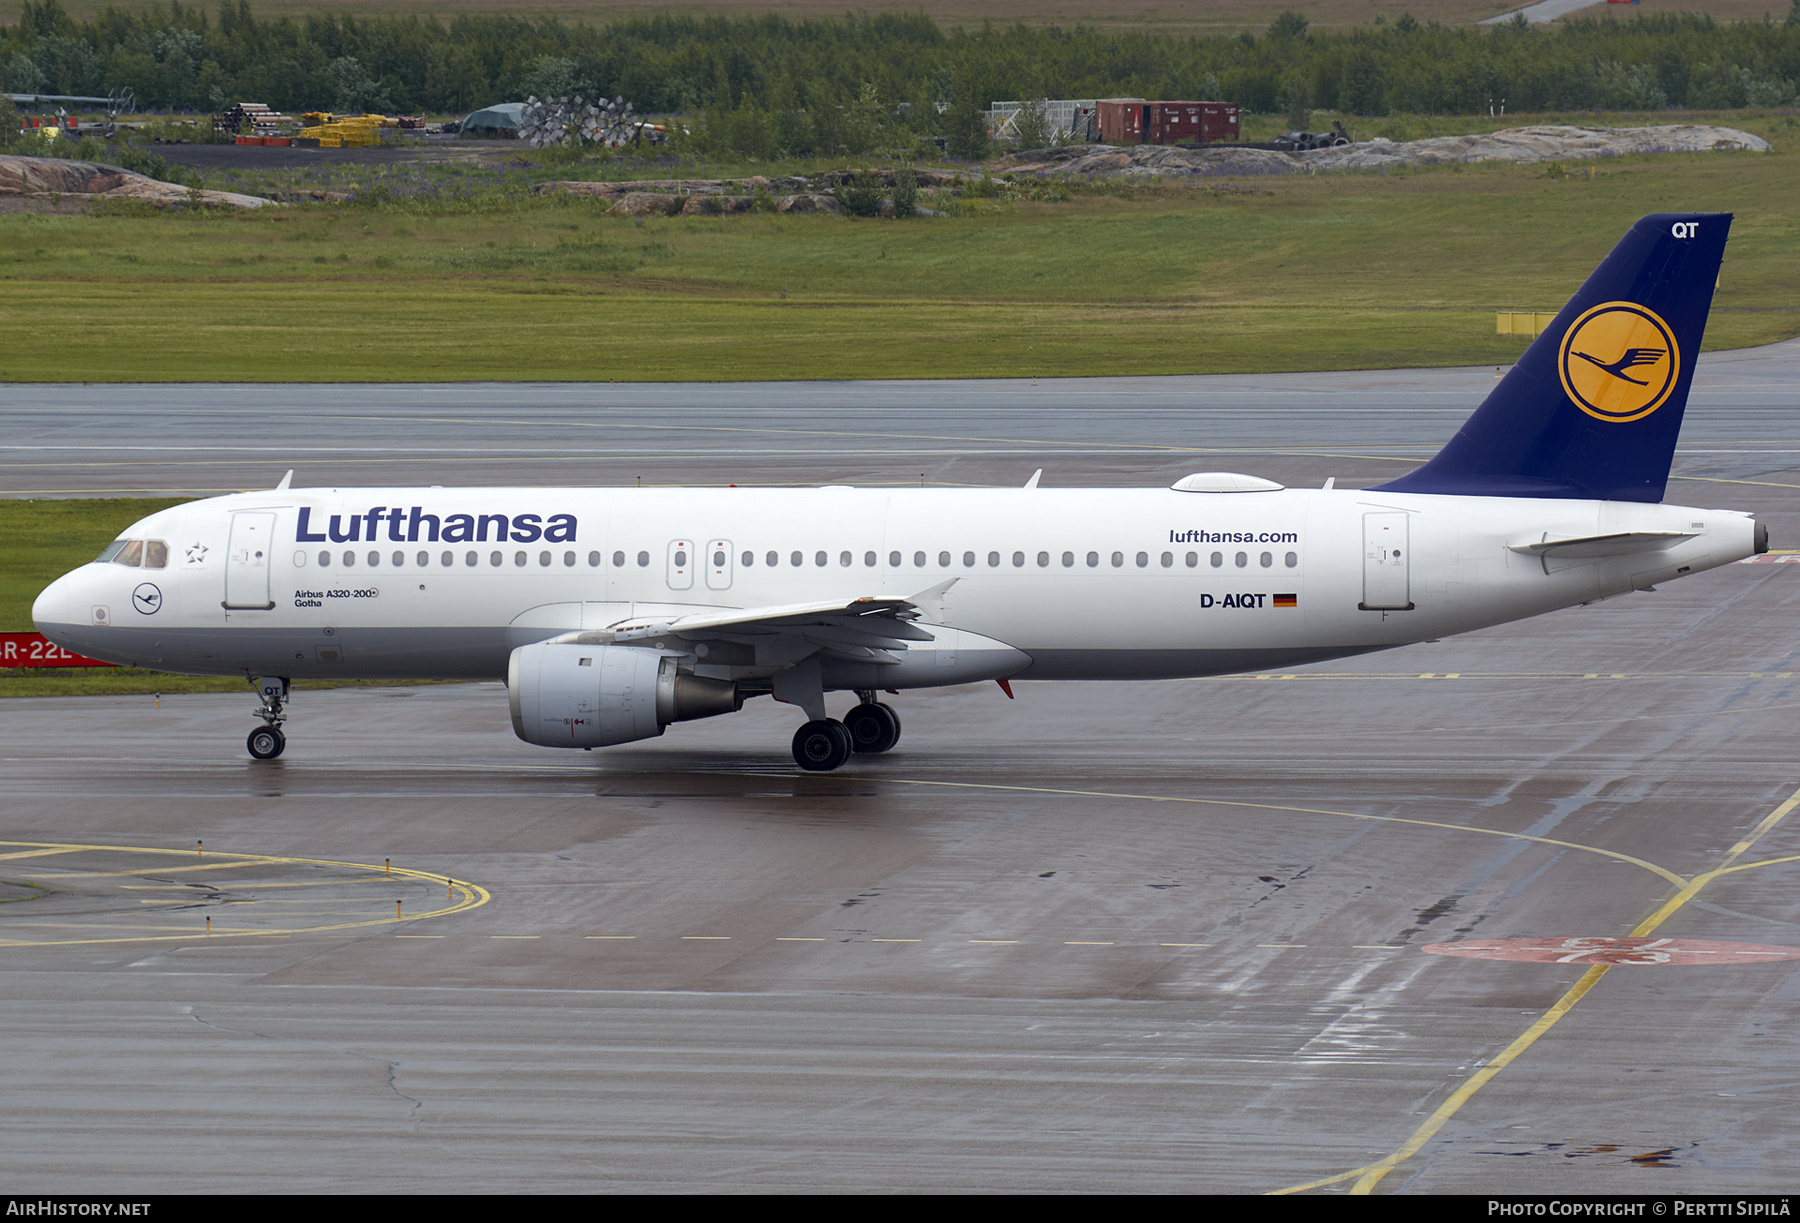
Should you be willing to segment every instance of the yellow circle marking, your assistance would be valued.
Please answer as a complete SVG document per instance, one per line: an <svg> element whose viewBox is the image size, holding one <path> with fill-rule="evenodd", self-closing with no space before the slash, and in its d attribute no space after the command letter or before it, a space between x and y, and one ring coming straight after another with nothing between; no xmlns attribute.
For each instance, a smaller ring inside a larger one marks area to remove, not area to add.
<svg viewBox="0 0 1800 1223"><path fill-rule="evenodd" d="M55 875L62 878L122 879L239 871L249 868L277 866L322 868L349 872L351 877L325 882L325 886L401 880L432 885L432 891L443 890L443 903L434 909L395 916L290 924L278 920L267 926L225 928L215 922L209 938L260 937L311 934L411 923L477 908L492 899L487 889L431 872L371 864L271 855L224 853L208 849L202 862L194 850L77 843L0 841L0 861L83 855L144 855L149 859L141 866L105 861L106 870L58 870ZM199 941L209 936L195 929L169 930L154 933L104 934L97 937L61 937L25 938L0 936L0 947L26 947ZM244 890L317 885L278 879L251 881ZM89 923L98 929L113 924L103 917ZM171 858L188 860L184 865L165 865Z"/></svg>
<svg viewBox="0 0 1800 1223"><path fill-rule="evenodd" d="M1635 303L1615 301L1596 306L1582 314L1564 335L1559 357L1559 372L1565 392L1582 411L1598 420L1619 424L1644 418L1663 406L1674 387L1681 369L1681 355L1671 329L1659 315Z"/></svg>

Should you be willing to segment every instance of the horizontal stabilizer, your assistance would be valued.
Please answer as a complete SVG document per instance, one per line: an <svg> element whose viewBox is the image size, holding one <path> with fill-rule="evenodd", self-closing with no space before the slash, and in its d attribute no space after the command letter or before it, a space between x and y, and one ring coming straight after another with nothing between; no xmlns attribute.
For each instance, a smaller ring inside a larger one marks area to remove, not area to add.
<svg viewBox="0 0 1800 1223"><path fill-rule="evenodd" d="M1541 541L1509 544L1509 549L1517 553L1562 559L1594 559L1661 550L1697 536L1697 532L1670 531L1666 532L1642 531L1613 533L1574 537L1552 537L1547 533Z"/></svg>

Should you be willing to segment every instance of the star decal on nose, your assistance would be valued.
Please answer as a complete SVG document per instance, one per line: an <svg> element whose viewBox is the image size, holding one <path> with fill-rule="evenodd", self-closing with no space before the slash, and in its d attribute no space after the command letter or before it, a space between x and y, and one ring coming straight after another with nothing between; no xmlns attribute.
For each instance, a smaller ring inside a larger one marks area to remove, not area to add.
<svg viewBox="0 0 1800 1223"><path fill-rule="evenodd" d="M197 542L192 545L188 546L185 551L187 563L192 564L202 564L208 549L203 543Z"/></svg>

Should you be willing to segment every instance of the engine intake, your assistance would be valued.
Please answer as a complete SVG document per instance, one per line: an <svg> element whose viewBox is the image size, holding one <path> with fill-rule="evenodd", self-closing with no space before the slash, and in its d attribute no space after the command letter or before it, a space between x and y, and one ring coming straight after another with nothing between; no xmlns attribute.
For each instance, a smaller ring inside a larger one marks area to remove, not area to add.
<svg viewBox="0 0 1800 1223"><path fill-rule="evenodd" d="M733 682L679 672L679 655L644 647L608 645L583 645L542 642L514 649L509 660L508 683L512 722L519 739L540 746L582 748L614 745L659 736L667 724L737 711L743 699Z"/></svg>

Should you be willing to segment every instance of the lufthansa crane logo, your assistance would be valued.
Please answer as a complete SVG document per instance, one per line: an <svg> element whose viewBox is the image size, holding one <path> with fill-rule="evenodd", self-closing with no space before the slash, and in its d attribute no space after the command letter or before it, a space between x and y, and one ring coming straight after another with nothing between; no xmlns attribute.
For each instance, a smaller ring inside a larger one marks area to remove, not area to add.
<svg viewBox="0 0 1800 1223"><path fill-rule="evenodd" d="M1566 332L1560 349L1559 368L1563 389L1582 411L1597 419L1614 423L1634 421L1650 415L1665 403L1680 373L1680 354L1671 329L1656 313L1632 302L1610 302L1586 310Z"/></svg>

